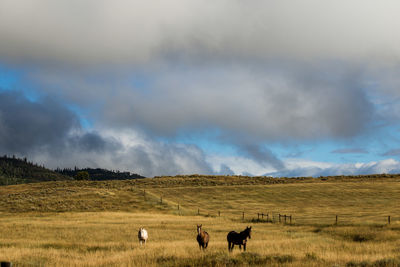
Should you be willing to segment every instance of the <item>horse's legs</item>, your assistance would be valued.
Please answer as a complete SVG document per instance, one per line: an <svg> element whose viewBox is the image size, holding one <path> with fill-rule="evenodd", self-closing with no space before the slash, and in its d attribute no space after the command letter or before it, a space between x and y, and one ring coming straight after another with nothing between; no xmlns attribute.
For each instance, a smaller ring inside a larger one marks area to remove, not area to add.
<svg viewBox="0 0 400 267"><path fill-rule="evenodd" d="M142 246L142 240L139 240L140 246Z"/></svg>
<svg viewBox="0 0 400 267"><path fill-rule="evenodd" d="M205 248L209 247L208 246L208 242L206 243L205 244Z"/></svg>
<svg viewBox="0 0 400 267"><path fill-rule="evenodd" d="M242 249L242 245L239 244L239 249L241 250Z"/></svg>
<svg viewBox="0 0 400 267"><path fill-rule="evenodd" d="M244 251L246 251L246 243L243 244Z"/></svg>
<svg viewBox="0 0 400 267"><path fill-rule="evenodd" d="M231 249L231 244L232 243L228 242L228 250L230 253Z"/></svg>

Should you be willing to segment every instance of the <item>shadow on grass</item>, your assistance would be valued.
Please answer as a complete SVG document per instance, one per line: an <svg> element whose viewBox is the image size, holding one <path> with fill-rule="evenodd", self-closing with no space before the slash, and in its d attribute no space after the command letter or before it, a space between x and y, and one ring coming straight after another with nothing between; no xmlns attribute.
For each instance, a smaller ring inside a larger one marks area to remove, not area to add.
<svg viewBox="0 0 400 267"><path fill-rule="evenodd" d="M346 267L396 267L400 266L400 260L398 259L394 259L391 258L387 259L381 259L374 262L365 262L367 261L359 262L348 262L346 265Z"/></svg>
<svg viewBox="0 0 400 267"><path fill-rule="evenodd" d="M291 263L296 259L291 255L271 255L263 256L257 253L253 253L245 252L232 256L227 253L219 253L206 254L201 257L197 258L181 258L174 256L159 257L157 260L157 264L164 266L241 266L245 265L250 266L263 266L268 265L274 263L278 264Z"/></svg>

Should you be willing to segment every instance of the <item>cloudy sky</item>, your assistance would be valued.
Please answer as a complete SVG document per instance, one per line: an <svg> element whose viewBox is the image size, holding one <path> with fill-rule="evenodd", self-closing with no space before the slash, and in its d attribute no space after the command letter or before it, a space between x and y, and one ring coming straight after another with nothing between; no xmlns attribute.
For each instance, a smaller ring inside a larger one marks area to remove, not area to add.
<svg viewBox="0 0 400 267"><path fill-rule="evenodd" d="M97 167L133 172L147 176L197 173L290 176L309 176L400 172L400 24L400 1L352 0L323 1L319 0L242 1L234 0L209 1L205 0L166 1L96 0L0 0L0 154L19 155L50 167Z"/></svg>

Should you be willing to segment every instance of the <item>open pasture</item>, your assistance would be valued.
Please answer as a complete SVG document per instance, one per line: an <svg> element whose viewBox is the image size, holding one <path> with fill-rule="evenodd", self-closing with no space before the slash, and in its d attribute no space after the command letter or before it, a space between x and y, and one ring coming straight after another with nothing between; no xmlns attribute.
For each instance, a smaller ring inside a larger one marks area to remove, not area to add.
<svg viewBox="0 0 400 267"><path fill-rule="evenodd" d="M400 183L398 178L383 179L301 180L287 183L243 182L238 179L229 184L229 178L202 179L198 177L192 179L162 178L133 181L94 182L87 181L73 182L56 182L0 187L0 261L12 261L15 266L237 266L249 265L292 266L398 266L400 262L400 234L399 209ZM226 235L230 230L241 231L248 225L252 225L252 239L248 241L247 252L242 254L236 246L232 254L228 253ZM294 216L293 225L274 223L256 222L257 212L290 214ZM205 252L200 252L196 239L196 228L197 224L203 224L203 229L210 234L209 246ZM139 246L137 235L138 227L145 227L149 233L149 239L145 248ZM339 214L339 224L334 226L335 214ZM387 225L387 215L391 215L391 224ZM196 216L199 206L201 215ZM241 219L245 210L245 220Z"/></svg>
<svg viewBox="0 0 400 267"><path fill-rule="evenodd" d="M0 233L0 250L1 260L13 261L16 266L155 266L236 266L248 265L297 266L358 266L355 264L377 264L375 263L399 264L400 242L400 224L382 227L372 226L328 226L324 227L312 226L293 226L273 224L253 224L252 238L248 243L247 252L242 254L236 246L230 255L227 250L226 234L231 230L239 231L244 229L248 223L233 222L227 219L196 216L180 216L163 214L112 212L79 212L81 213L2 215ZM210 235L210 244L205 252L201 252L196 241L196 223L202 223L204 228ZM149 240L145 248L138 245L137 231L140 226L145 226L149 233Z"/></svg>

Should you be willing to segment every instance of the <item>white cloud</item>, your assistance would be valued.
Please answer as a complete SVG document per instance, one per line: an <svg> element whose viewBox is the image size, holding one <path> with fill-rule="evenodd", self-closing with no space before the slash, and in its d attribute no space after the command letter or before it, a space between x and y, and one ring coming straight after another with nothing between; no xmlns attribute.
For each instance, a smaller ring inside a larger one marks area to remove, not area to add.
<svg viewBox="0 0 400 267"><path fill-rule="evenodd" d="M399 173L400 173L400 162L396 160L392 159L387 159L379 161L375 161L363 163L338 163L320 162L306 161L299 159L289 159L285 161L286 165L286 170L268 173L268 175L276 176L295 177L306 176L311 176L315 177L320 176L351 175L366 174Z"/></svg>
<svg viewBox="0 0 400 267"><path fill-rule="evenodd" d="M219 173L228 167L234 174L239 175L243 175L250 174L255 176L260 175L271 172L276 171L273 167L266 167L256 161L245 157L235 156L222 156L213 154L215 155L207 155L206 160L210 165L215 173Z"/></svg>
<svg viewBox="0 0 400 267"><path fill-rule="evenodd" d="M228 169L232 170L234 174L239 175L265 176L282 177L313 177L326 176L347 175L370 174L395 173L400 173L400 161L391 158L379 161L351 163L343 163L321 162L296 158L288 158L282 159L286 169L278 170L271 168L266 168L259 164L255 161L247 158L239 157L233 157L213 155L207 156L207 160L215 172L218 173L220 169Z"/></svg>
<svg viewBox="0 0 400 267"><path fill-rule="evenodd" d="M205 174L211 174L212 171L205 159L204 152L194 145L187 145L175 143L165 143L150 139L139 133L132 130L118 131L107 130L100 132L99 138L105 142L111 140L117 145L99 150L97 149L86 149L80 145L66 147L64 151L59 155L52 155L48 154L44 151L33 156L33 160L43 163L52 168L61 167L72 167L76 166L82 168L86 167L103 168L114 170L120 170L133 172L148 177L163 175L190 174L196 173Z"/></svg>

